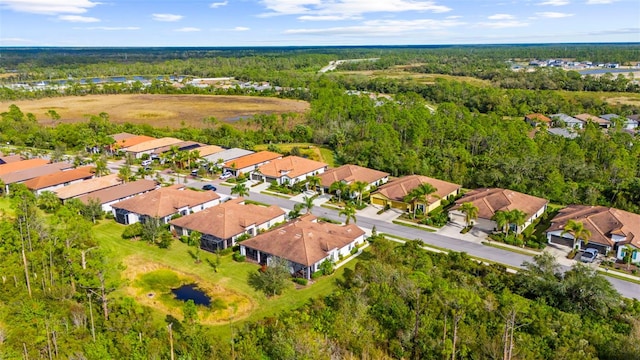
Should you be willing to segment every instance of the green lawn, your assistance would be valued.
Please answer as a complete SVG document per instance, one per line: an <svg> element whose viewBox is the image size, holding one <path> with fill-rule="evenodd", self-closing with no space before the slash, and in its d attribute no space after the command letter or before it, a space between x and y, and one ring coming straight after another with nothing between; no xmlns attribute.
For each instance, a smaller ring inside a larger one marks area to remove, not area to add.
<svg viewBox="0 0 640 360"><path fill-rule="evenodd" d="M255 320L270 316L274 316L284 310L292 310L305 304L309 299L330 294L336 289L335 279L341 276L345 268L354 268L357 259L342 267L331 276L319 279L313 284L302 289L296 290L293 285L280 296L273 298L267 298L261 293L255 291L247 283L248 273L258 270L258 265L246 262L238 263L232 260L231 256L223 256L217 273L207 264L206 259L214 260L215 255L203 251L203 260L200 264L196 264L188 252L191 248L177 240L173 242L170 249L164 250L141 241L124 240L120 236L125 227L110 220L105 220L95 226L96 237L103 248L110 250L114 255L114 260L121 262L126 257L135 254L150 262L156 262L185 273L192 274L208 281L222 285L228 289L247 296L254 302L254 308L250 315L239 322ZM230 336L230 325L211 326L212 332L221 335Z"/></svg>

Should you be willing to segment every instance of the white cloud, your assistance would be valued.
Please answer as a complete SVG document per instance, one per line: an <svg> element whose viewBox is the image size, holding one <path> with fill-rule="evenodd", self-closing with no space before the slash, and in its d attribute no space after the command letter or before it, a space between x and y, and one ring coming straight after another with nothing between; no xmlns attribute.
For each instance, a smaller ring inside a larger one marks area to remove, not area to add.
<svg viewBox="0 0 640 360"><path fill-rule="evenodd" d="M589 0L585 3L588 5L593 5L606 4L610 4L616 1L617 0Z"/></svg>
<svg viewBox="0 0 640 360"><path fill-rule="evenodd" d="M180 32L198 32L202 30L200 28L192 27L184 27L182 28L176 29L173 31Z"/></svg>
<svg viewBox="0 0 640 360"><path fill-rule="evenodd" d="M88 17L77 15L61 15L57 17L59 20L71 22L85 23L89 23L100 22L101 20L97 18L93 17Z"/></svg>
<svg viewBox="0 0 640 360"><path fill-rule="evenodd" d="M251 29L247 27L238 26L232 29L234 31L247 31Z"/></svg>
<svg viewBox="0 0 640 360"><path fill-rule="evenodd" d="M512 15L508 14L496 14L488 17L488 19L495 20L511 20L516 18Z"/></svg>
<svg viewBox="0 0 640 360"><path fill-rule="evenodd" d="M415 0L378 0L374 1L364 0L337 0L333 1L313 0L262 0L262 4L270 11L259 16L266 17L281 15L296 15L313 16L315 20L321 20L324 16L328 20L333 20L337 17L347 18L351 19L356 18L360 18L362 14L368 13L383 12L395 13L396 12L426 12L443 13L453 10L446 6L437 4L433 1Z"/></svg>
<svg viewBox="0 0 640 360"><path fill-rule="evenodd" d="M129 31L140 30L140 27L132 27L134 26L128 27L113 27L100 26L96 27L88 27L83 29L90 30L94 30L113 31Z"/></svg>
<svg viewBox="0 0 640 360"><path fill-rule="evenodd" d="M573 16L574 14L565 13L555 12L537 12L536 15L543 18L564 18Z"/></svg>
<svg viewBox="0 0 640 360"><path fill-rule="evenodd" d="M382 36L394 36L413 32L438 31L466 24L460 21L450 20L417 19L419 20L374 20L362 22L360 25L340 27L303 29L290 29L285 31L284 34L295 35L331 35L346 36L359 35Z"/></svg>
<svg viewBox="0 0 640 360"><path fill-rule="evenodd" d="M447 16L446 19L458 19L463 17L461 16L458 15L454 16Z"/></svg>
<svg viewBox="0 0 640 360"><path fill-rule="evenodd" d="M480 27L485 28L498 29L518 27L525 27L529 26L529 23L515 20L507 20L507 21L485 22L481 22L477 24Z"/></svg>
<svg viewBox="0 0 640 360"><path fill-rule="evenodd" d="M304 15L299 17L296 19L303 21L330 21L353 20L358 20L363 18L359 16L351 16L329 15L320 15L316 16L312 15Z"/></svg>
<svg viewBox="0 0 640 360"><path fill-rule="evenodd" d="M544 5L553 6L562 6L570 4L570 1L566 0L546 0L548 1L541 2L536 5L546 6Z"/></svg>
<svg viewBox="0 0 640 360"><path fill-rule="evenodd" d="M210 8L216 8L228 5L228 1L224 1L222 2L215 2L210 4Z"/></svg>
<svg viewBox="0 0 640 360"><path fill-rule="evenodd" d="M29 13L54 15L59 14L79 14L87 12L90 9L102 3L98 2L93 2L89 0L1 0L0 5L1 7L10 9L17 12L24 12Z"/></svg>
<svg viewBox="0 0 640 360"><path fill-rule="evenodd" d="M153 14L152 15L152 19L156 21L169 22L173 22L181 20L183 17L182 15L170 14L163 14L155 13Z"/></svg>

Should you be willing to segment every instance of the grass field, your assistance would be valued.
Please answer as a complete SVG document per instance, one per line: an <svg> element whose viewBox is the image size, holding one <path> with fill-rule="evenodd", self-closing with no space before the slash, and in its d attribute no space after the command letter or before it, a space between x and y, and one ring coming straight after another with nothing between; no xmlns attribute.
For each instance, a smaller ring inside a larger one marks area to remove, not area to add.
<svg viewBox="0 0 640 360"><path fill-rule="evenodd" d="M196 264L188 251L193 249L178 241L174 241L169 250L161 249L141 241L122 240L120 235L124 229L123 225L118 224L111 220L106 220L95 226L95 234L101 246L114 254L114 261L123 263L126 267L122 274L126 284L115 292L114 296L129 296L141 303L154 308L159 316L170 314L178 318L182 317L182 306L171 307L171 302L163 301L154 294L150 298L148 286L141 285L140 280L143 275L161 270L170 270L185 282L192 281L216 299L220 299L228 307L214 311L201 308L199 313L202 324L212 325L211 332L225 336L230 334L229 321L234 323L255 320L275 315L284 310L292 310L305 304L309 299L330 294L336 288L335 279L341 276L345 268L353 268L358 259L341 268L334 275L316 280L314 284L297 290L293 283L280 297L268 298L251 288L247 283L248 273L258 270L258 265L246 262L238 263L233 261L230 256L221 257L221 266L216 273L206 260L214 261L215 255L202 251L202 263Z"/></svg>
<svg viewBox="0 0 640 360"><path fill-rule="evenodd" d="M396 66L385 70L344 71L338 72L342 74L354 76L364 76L370 78L388 78L412 80L424 85L433 84L437 78L465 82L478 86L491 86L490 81L471 77L440 74L434 74L420 73L408 71L406 69L420 64L415 64L413 65Z"/></svg>
<svg viewBox="0 0 640 360"><path fill-rule="evenodd" d="M42 125L54 125L58 123L70 123L84 121L87 115L96 115L102 112L109 114L111 121L118 123L127 122L141 124L147 124L157 127L178 128L184 126L200 128L207 126L202 120L211 117L222 121L231 122L257 114L304 113L309 109L309 104L303 101L265 97L237 96L180 95L102 95L74 96L15 101L6 101L0 102L0 112L7 111L11 104L15 104L25 113L33 113ZM55 110L62 118L55 124L46 114L48 110Z"/></svg>
<svg viewBox="0 0 640 360"><path fill-rule="evenodd" d="M275 144L278 148L280 152L284 152L285 153L290 152L292 148L297 147L299 148L302 155L308 156L308 158L326 163L331 167L334 167L335 165L334 155L332 150L328 148L322 147L309 143L288 143L284 144ZM262 151L268 149L268 144L261 144L254 147L254 151Z"/></svg>

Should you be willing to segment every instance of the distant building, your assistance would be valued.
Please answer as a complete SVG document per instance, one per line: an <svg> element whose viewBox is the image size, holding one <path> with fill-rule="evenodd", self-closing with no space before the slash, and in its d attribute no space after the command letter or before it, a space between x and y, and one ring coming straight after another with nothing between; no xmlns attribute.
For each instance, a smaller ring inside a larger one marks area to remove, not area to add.
<svg viewBox="0 0 640 360"><path fill-rule="evenodd" d="M560 126L559 122L561 122L568 128L578 129L582 129L584 126L584 121L575 118L563 113L560 113L556 114L550 115L550 117L554 122L555 127L556 126Z"/></svg>
<svg viewBox="0 0 640 360"><path fill-rule="evenodd" d="M608 120L593 115L586 113L582 113L584 114L580 114L573 116L576 118L586 123L591 122L597 124L599 127L604 128L609 128L611 124L612 123Z"/></svg>
<svg viewBox="0 0 640 360"><path fill-rule="evenodd" d="M548 117L542 114L538 113L533 113L531 114L525 115L525 116L524 120L531 125L535 127L539 125L540 124L544 124L549 127L551 126L552 120Z"/></svg>

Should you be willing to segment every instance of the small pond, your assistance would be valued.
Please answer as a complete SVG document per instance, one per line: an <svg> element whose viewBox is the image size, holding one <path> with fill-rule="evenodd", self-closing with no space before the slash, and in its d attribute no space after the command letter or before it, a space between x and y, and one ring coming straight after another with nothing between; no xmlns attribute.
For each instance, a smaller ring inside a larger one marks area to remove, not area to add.
<svg viewBox="0 0 640 360"><path fill-rule="evenodd" d="M187 284L178 288L172 289L172 293L175 295L176 299L183 301L193 300L196 305L210 306L211 302L211 298L198 288L196 284Z"/></svg>

